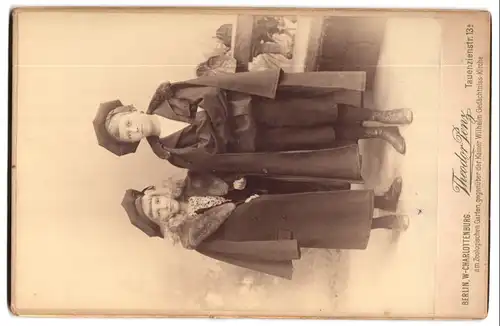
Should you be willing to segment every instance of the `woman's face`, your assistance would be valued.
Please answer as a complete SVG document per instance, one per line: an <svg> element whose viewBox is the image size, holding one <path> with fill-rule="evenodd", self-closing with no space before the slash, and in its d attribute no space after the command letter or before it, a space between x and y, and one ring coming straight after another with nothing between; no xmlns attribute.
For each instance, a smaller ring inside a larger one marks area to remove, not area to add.
<svg viewBox="0 0 500 326"><path fill-rule="evenodd" d="M126 142L137 142L151 134L152 130L152 125L150 120L148 116L142 112L136 111L124 113L122 114L118 114L111 119L110 132L119 140Z"/></svg>
<svg viewBox="0 0 500 326"><path fill-rule="evenodd" d="M153 221L163 221L167 219L180 211L180 203L166 195L162 194L158 194L153 190L148 190L142 198L142 205L144 213Z"/></svg>

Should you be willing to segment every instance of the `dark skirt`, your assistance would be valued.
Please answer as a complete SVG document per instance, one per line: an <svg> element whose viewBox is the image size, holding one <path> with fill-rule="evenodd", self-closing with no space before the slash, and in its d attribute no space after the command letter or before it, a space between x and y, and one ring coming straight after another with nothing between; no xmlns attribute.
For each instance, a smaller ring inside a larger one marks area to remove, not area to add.
<svg viewBox="0 0 500 326"><path fill-rule="evenodd" d="M250 147L256 152L268 152L302 150L313 150L331 148L343 146L354 143L338 140L335 129L338 124L339 110L335 93L305 97L298 97L293 95L271 99L255 97L251 99L250 114L242 121L242 117L236 114L233 119L235 130L233 137L228 143L231 152L247 152ZM233 102L233 108L241 104ZM253 143L249 148L249 143Z"/></svg>

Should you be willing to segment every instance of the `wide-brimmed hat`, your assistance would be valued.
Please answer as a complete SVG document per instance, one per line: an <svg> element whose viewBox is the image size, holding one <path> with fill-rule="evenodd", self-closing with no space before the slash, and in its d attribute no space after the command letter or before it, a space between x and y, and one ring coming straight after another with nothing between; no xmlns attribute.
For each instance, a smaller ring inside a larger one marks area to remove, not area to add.
<svg viewBox="0 0 500 326"><path fill-rule="evenodd" d="M98 144L118 156L122 156L127 154L134 153L137 149L139 142L130 143L126 142L122 142L116 139L106 130L105 123L107 117L110 112L115 109L124 105L119 100L116 100L103 103L99 106L97 113L93 121L94 128L95 132L98 142Z"/></svg>
<svg viewBox="0 0 500 326"><path fill-rule="evenodd" d="M127 213L131 223L146 234L151 237L163 237L163 235L159 226L159 225L150 220L144 213L140 204L140 200L143 195L143 193L133 189L128 189L125 193L121 204Z"/></svg>

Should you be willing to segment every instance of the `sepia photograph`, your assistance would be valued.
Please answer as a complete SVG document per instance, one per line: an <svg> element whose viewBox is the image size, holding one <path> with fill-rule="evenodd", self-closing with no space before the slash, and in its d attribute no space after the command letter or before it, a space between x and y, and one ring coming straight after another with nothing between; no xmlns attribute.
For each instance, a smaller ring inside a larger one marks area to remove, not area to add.
<svg viewBox="0 0 500 326"><path fill-rule="evenodd" d="M490 14L486 11L314 10L218 8L30 8L12 10L12 185L10 310L17 315L65 316L256 317L485 319L488 309L490 122Z"/></svg>

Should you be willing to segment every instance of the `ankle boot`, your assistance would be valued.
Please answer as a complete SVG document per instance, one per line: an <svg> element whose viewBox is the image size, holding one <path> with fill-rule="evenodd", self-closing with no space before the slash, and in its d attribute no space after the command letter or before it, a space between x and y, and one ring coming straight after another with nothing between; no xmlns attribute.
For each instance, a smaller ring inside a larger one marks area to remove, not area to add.
<svg viewBox="0 0 500 326"><path fill-rule="evenodd" d="M385 140L393 146L395 150L402 154L405 154L406 148L405 140L401 135L398 127L364 127L364 138L377 138Z"/></svg>
<svg viewBox="0 0 500 326"><path fill-rule="evenodd" d="M375 196L375 208L382 209L388 211L396 211L397 209L399 199L402 189L402 177L396 177L387 192L381 196Z"/></svg>
<svg viewBox="0 0 500 326"><path fill-rule="evenodd" d="M404 215L395 215L395 218L390 228L393 230L401 231L405 231L408 229L410 221L409 220L408 216Z"/></svg>
<svg viewBox="0 0 500 326"><path fill-rule="evenodd" d="M375 121L387 124L410 124L413 120L413 114L411 110L407 109L393 109L395 110L377 111L373 111L373 121Z"/></svg>
<svg viewBox="0 0 500 326"><path fill-rule="evenodd" d="M398 215L394 214L392 215L388 215L372 218L372 229L386 229L400 231L406 231L409 226L409 220L408 216L404 215Z"/></svg>

